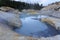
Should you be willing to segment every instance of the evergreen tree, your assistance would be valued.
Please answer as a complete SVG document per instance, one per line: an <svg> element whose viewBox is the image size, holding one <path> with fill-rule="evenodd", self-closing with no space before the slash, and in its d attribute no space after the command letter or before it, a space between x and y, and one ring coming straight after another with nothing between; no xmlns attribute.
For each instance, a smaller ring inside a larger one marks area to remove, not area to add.
<svg viewBox="0 0 60 40"><path fill-rule="evenodd" d="M23 2L16 1L8 0L0 0L0 6L6 6L10 7L21 10L24 9L32 9L39 10L44 7L43 6L42 3L40 6L38 3L33 5L34 4L30 4Z"/></svg>

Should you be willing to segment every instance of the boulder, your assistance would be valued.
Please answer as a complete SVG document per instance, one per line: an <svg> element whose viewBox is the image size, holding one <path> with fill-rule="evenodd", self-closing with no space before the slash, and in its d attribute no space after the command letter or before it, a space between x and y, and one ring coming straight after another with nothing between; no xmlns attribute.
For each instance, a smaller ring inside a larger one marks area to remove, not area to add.
<svg viewBox="0 0 60 40"><path fill-rule="evenodd" d="M2 19L3 20L2 23L8 24L10 26L14 28L14 27L19 28L21 25L21 21L18 15L5 12L0 11L0 20ZM0 21L0 22L1 22L2 21ZM3 21L4 21L4 22L3 23Z"/></svg>
<svg viewBox="0 0 60 40"><path fill-rule="evenodd" d="M43 22L47 22L48 23L58 30L60 30L60 19L52 17L49 17L45 18L41 18L42 23Z"/></svg>

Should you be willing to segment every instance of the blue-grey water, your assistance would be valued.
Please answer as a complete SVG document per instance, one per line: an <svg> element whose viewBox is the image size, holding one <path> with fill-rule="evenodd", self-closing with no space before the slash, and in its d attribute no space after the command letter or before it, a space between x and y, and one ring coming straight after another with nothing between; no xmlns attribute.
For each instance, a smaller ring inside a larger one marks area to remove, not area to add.
<svg viewBox="0 0 60 40"><path fill-rule="evenodd" d="M23 35L35 37L45 37L54 36L58 34L57 30L47 23L44 23L39 20L40 15L39 17L35 15L36 16L32 16L22 15L20 17L21 22L22 20L22 24L21 28L15 30L18 32L18 33Z"/></svg>

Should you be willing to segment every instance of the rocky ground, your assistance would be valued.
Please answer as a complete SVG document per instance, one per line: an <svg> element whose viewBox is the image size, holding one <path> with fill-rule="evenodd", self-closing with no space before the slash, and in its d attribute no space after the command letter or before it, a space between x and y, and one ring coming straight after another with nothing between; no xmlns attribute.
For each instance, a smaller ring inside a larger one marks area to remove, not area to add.
<svg viewBox="0 0 60 40"><path fill-rule="evenodd" d="M5 11L0 11L0 40L19 40L19 34L13 31L13 29L18 28L20 28L21 24L21 22L19 16L19 15L13 13L3 12Z"/></svg>
<svg viewBox="0 0 60 40"><path fill-rule="evenodd" d="M46 15L50 17L44 18L42 19L47 22L52 25L54 25L54 26L59 28L60 26L60 2L58 2L53 4L52 4L43 8L39 13L41 14L39 15ZM47 20L45 20L45 19L46 19Z"/></svg>
<svg viewBox="0 0 60 40"><path fill-rule="evenodd" d="M60 18L60 3L59 1L57 5L56 3L45 7L40 11L39 10L40 15L46 15L58 18Z"/></svg>
<svg viewBox="0 0 60 40"><path fill-rule="evenodd" d="M45 37L41 37L41 38L33 38L34 37L22 36L22 35L20 35L15 32L13 30L11 30L11 28L8 27L13 27L14 26L15 27L16 26L16 27L20 27L21 26L21 22L19 18L19 14L21 13L18 10L15 10L15 9L8 7L7 8L5 7L0 8L0 18L2 18L5 19L5 21L4 20L0 19L1 20L0 22L0 40L60 40L60 35L57 35L52 37L46 37L46 38ZM46 22L55 27L57 30L60 30L60 3L57 6L55 3L54 5L50 5L44 8L41 11L38 11L36 12L36 10L35 11L34 10L32 12L31 11L25 11L24 10L21 12L32 13L32 14L35 14L38 13L39 15L45 15L50 17L42 18L41 20L44 22ZM11 14L11 10L13 10L14 12L13 12L14 14ZM9 25L5 24L7 20ZM8 14L7 12L9 12ZM6 8L6 9L5 8ZM8 11L9 10L9 11ZM18 20L17 20L18 19ZM2 21L2 22L1 22Z"/></svg>

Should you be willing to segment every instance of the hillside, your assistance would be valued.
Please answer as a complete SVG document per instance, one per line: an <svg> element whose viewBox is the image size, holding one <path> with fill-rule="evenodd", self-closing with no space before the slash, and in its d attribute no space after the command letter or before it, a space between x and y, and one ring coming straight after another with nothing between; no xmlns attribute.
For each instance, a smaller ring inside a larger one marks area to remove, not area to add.
<svg viewBox="0 0 60 40"><path fill-rule="evenodd" d="M56 2L58 3L51 4L43 8L39 13L45 15L54 16L52 17L60 18L60 2Z"/></svg>

